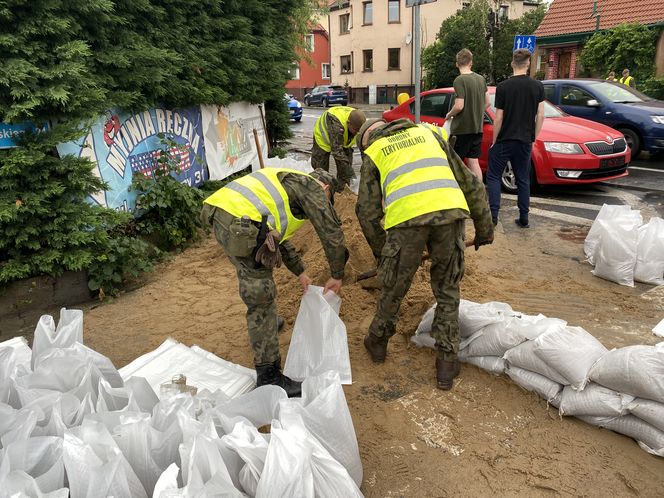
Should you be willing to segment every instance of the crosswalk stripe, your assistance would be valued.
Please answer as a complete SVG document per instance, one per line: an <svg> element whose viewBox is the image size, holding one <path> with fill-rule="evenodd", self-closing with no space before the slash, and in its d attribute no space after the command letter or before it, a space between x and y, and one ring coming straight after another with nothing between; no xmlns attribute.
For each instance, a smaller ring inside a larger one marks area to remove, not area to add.
<svg viewBox="0 0 664 498"><path fill-rule="evenodd" d="M601 210L601 206L599 205L588 203L584 203L554 199L545 198L533 196L531 199L531 203L551 205L554 206L567 207L590 210L597 211ZM512 194L502 194L503 198L510 199L516 201L518 196Z"/></svg>

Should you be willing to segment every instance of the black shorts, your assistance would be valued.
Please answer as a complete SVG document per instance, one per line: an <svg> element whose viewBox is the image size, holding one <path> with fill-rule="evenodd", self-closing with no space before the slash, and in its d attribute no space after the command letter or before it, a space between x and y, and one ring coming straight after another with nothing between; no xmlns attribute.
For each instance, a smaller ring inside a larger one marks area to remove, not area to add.
<svg viewBox="0 0 664 498"><path fill-rule="evenodd" d="M477 133L475 134L462 134L456 135L456 141L454 146L454 150L461 159L470 158L479 158L481 154L481 145L483 134L481 133Z"/></svg>

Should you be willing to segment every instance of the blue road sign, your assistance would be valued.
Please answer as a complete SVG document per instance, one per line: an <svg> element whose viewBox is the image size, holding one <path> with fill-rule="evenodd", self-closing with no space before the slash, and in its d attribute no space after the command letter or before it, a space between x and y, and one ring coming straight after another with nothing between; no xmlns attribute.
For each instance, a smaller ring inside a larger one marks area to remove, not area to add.
<svg viewBox="0 0 664 498"><path fill-rule="evenodd" d="M23 133L27 130L36 131L41 131L48 128L48 124L44 124L42 127L38 127L34 124L29 122L17 124L11 124L0 122L0 149L12 148L17 146L13 138Z"/></svg>
<svg viewBox="0 0 664 498"><path fill-rule="evenodd" d="M513 50L521 49L523 48L528 49L533 54L535 49L536 43L536 36L532 35L516 35L514 39L514 45Z"/></svg>

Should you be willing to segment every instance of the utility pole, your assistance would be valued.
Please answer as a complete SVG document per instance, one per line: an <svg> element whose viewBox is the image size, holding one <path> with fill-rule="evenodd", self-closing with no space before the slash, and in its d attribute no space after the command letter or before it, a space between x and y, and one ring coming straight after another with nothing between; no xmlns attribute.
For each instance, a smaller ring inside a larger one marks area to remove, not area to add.
<svg viewBox="0 0 664 498"><path fill-rule="evenodd" d="M414 63L415 97L414 101L415 105L415 121L417 125L420 121L420 105L421 83L421 35L420 12L420 5L434 2L438 0L406 0L406 7L413 7L414 31Z"/></svg>

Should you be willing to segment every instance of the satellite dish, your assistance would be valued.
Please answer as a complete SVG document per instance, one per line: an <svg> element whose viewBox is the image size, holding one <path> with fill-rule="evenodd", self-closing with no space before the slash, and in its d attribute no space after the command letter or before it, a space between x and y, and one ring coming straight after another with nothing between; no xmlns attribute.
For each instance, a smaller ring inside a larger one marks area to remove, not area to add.
<svg viewBox="0 0 664 498"><path fill-rule="evenodd" d="M413 33L409 32L406 34L405 41L406 45L409 45L411 43L412 39L412 34Z"/></svg>

